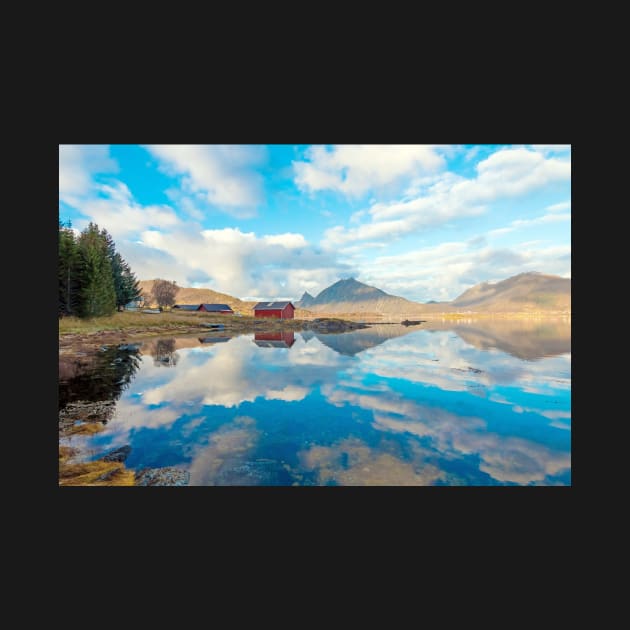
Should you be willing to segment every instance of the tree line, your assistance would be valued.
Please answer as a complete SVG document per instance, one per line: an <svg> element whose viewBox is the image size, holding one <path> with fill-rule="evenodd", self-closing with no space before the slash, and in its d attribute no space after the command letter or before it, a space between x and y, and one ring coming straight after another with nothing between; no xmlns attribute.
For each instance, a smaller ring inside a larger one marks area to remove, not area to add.
<svg viewBox="0 0 630 630"><path fill-rule="evenodd" d="M99 229L98 225L91 222L77 237L71 227L70 221L64 224L60 219L59 224L59 244L58 269L59 291L59 317L72 315L84 318L111 315L116 309L122 310L127 303L140 297L141 293L137 279L127 263L116 250L113 238L105 229Z"/></svg>

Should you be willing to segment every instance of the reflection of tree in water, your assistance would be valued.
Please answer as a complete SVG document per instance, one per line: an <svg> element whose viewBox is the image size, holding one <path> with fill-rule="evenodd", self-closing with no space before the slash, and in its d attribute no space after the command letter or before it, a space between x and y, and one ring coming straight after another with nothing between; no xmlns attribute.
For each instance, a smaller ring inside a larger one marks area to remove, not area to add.
<svg viewBox="0 0 630 630"><path fill-rule="evenodd" d="M94 409L102 409L100 420L106 423L113 412L113 405L94 405L94 403L112 403L119 399L122 393L130 384L140 364L140 353L138 348L134 346L126 346L119 348L114 346L99 352L90 365L67 380L60 380L59 387L59 411L77 403L85 405L93 404Z"/></svg>
<svg viewBox="0 0 630 630"><path fill-rule="evenodd" d="M175 350L175 338L169 339L161 339L156 341L155 348L150 349L149 351L154 360L154 365L160 366L173 367L178 363L179 356Z"/></svg>

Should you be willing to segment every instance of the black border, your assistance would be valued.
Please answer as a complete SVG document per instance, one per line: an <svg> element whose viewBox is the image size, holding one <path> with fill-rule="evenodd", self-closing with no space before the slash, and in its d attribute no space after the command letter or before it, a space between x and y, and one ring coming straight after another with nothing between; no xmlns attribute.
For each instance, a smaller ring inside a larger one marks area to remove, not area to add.
<svg viewBox="0 0 630 630"><path fill-rule="evenodd" d="M46 441L43 460L49 463L45 485L52 495L61 538L69 531L104 528L103 536L114 537L123 547L126 540L144 547L146 537L157 537L166 548L181 546L193 548L218 535L267 545L278 543L282 549L294 538L301 548L322 539L352 546L357 539L367 537L367 544L397 548L405 540L409 554L416 548L444 544L446 550L484 546L531 549L549 537L562 549L571 528L576 484L582 473L572 474L572 487L494 488L172 488L149 489L58 488L57 481L57 429L51 421L50 442ZM159 92L142 92L142 98L128 97L115 104L104 100L96 111L97 94L85 94L86 106L73 102L57 132L57 141L47 145L45 168L50 188L41 186L42 197L59 193L55 174L59 143L271 143L320 144L336 142L473 144L516 143L573 143L572 160L576 158L567 94L559 98L560 88L547 98L539 92L544 86L523 85L522 89L479 100L478 92L452 90L445 92L426 86L419 99L412 90L389 90L377 100L368 88L353 81L341 92L313 81L308 87L301 83L296 94L266 103L266 91L227 97L219 91L206 96L193 94L180 102L159 103ZM46 420L56 404L57 357L55 308L46 309L45 337L50 346L43 394L35 396L43 408L35 416ZM55 305L56 241L45 234L40 252L45 252L45 304ZM319 91L315 106L304 106L309 96ZM38 315L34 324L39 336L42 326ZM43 198L39 203L46 207L55 200ZM572 220L573 248L575 224Z"/></svg>

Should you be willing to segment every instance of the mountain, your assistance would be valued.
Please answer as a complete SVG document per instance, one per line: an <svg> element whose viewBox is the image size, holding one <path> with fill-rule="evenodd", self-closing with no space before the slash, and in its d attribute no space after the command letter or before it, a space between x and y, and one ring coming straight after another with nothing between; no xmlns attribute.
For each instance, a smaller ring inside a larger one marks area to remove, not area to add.
<svg viewBox="0 0 630 630"><path fill-rule="evenodd" d="M412 313L418 311L421 305L401 297L391 295L379 289L360 282L353 278L340 280L322 291L314 298L306 292L300 301L295 303L295 307L306 309L315 313ZM306 295L307 301L303 302Z"/></svg>
<svg viewBox="0 0 630 630"><path fill-rule="evenodd" d="M308 309L310 305L314 303L315 298L307 292L304 293L299 301L295 303L296 308L301 308Z"/></svg>
<svg viewBox="0 0 630 630"><path fill-rule="evenodd" d="M179 287L176 296L176 304L188 304L215 303L228 304L235 312L239 312L246 315L253 315L252 309L256 302L245 302L233 296L214 291L210 289ZM143 295L150 296L153 285L156 280L140 280L139 285ZM151 297L148 302L152 302Z"/></svg>
<svg viewBox="0 0 630 630"><path fill-rule="evenodd" d="M492 284L485 282L474 286L463 293L450 303L451 309L459 311L492 312L560 311L571 311L571 279L534 272L528 272L513 276L505 280Z"/></svg>

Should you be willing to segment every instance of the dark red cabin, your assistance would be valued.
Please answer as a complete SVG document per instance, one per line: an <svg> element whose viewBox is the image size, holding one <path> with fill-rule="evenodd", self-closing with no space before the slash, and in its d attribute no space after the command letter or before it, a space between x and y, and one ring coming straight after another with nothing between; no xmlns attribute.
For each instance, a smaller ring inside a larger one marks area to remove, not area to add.
<svg viewBox="0 0 630 630"><path fill-rule="evenodd" d="M254 306L254 313L255 317L264 318L262 317L285 319L294 319L295 307L290 301L277 301L275 302L260 302Z"/></svg>

